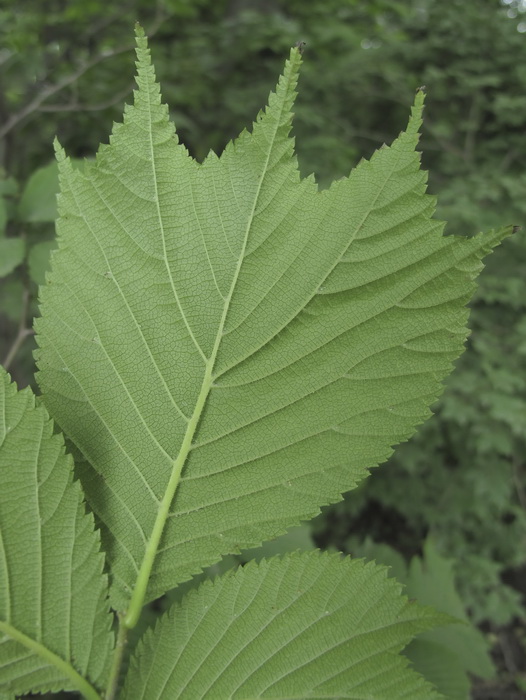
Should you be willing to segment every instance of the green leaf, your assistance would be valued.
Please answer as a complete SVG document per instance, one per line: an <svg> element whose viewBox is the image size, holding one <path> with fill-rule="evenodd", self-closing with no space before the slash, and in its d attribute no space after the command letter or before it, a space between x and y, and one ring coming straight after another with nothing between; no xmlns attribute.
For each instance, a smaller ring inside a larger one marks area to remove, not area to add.
<svg viewBox="0 0 526 700"><path fill-rule="evenodd" d="M419 672L440 691L447 700L470 700L471 696L470 692L471 684L469 679L465 672L463 661L450 649L440 641L436 641L430 636L425 638L420 637L410 644L405 652L415 668ZM438 630L432 630L430 635Z"/></svg>
<svg viewBox="0 0 526 700"><path fill-rule="evenodd" d="M43 407L35 408L35 399L29 388L18 393L3 368L0 372L0 533L0 691L7 695L73 689L94 700L99 696L86 678L98 687L107 677L107 663L112 642L111 625L112 619L108 612L106 577L102 574L103 558L99 551L100 537L94 530L93 516L85 513L79 483L72 480L72 459L64 453L64 444L61 435L53 435L53 425Z"/></svg>
<svg viewBox="0 0 526 700"><path fill-rule="evenodd" d="M395 700L399 698L421 700L440 697L409 665L399 652L414 635L445 620L439 613L410 602L400 594L401 586L387 576L385 568L358 560L342 559L339 555L311 552L264 560L258 565L252 562L235 572L204 584L165 614L140 644L127 679L123 696L132 700L153 700L217 698L360 698Z"/></svg>
<svg viewBox="0 0 526 700"><path fill-rule="evenodd" d="M432 539L428 538L425 543L423 557L413 557L409 569L400 554L387 545L367 540L353 551L392 568L390 575L395 575L397 580L406 584L406 594L423 605L431 606L435 609L461 621L461 624L452 624L425 632L407 646L405 654L412 662L416 670L432 683L449 700L468 700L470 684L468 672L482 678L494 677L494 668L488 652L488 644L480 631L468 621L464 605L456 590L453 562L442 557L437 551Z"/></svg>
<svg viewBox="0 0 526 700"><path fill-rule="evenodd" d="M407 594L425 605L429 605L464 622L466 624L450 625L424 635L423 639L454 654L461 673L466 678L467 672L486 679L495 676L495 670L488 652L488 645L482 633L475 627L470 624L463 604L455 588L455 578L453 572L453 561L444 558L438 553L432 540L428 539L424 546L424 558L415 557L411 560L407 586ZM430 679L446 694L446 690L438 675L447 683L452 675L451 666L441 667L430 658L429 667L418 665L419 670ZM416 663L416 654L420 660L424 657L417 649L415 657L410 649L407 655ZM431 668L432 664L442 673L437 673L435 678ZM414 645L420 644L420 638Z"/></svg>
<svg viewBox="0 0 526 700"><path fill-rule="evenodd" d="M145 37L138 36L138 89L133 107L126 107L124 121L83 172L74 171L60 147L57 151L61 175L59 243L47 284L41 292L42 318L37 322L39 379L47 408L89 463L80 473L89 503L100 519L113 578L112 603L118 609L126 609L134 592L127 624L133 627L142 601L152 600L227 553L258 545L317 513L321 505L338 500L425 420L466 338L466 308L482 258L511 228L467 238L442 237L442 224L430 219L435 201L425 195L426 176L419 169L417 142L424 94L418 93L407 131L328 190L319 192L313 178L300 179L289 133L300 55L294 48L267 110L219 158L212 152L200 166L177 141L151 67Z"/></svg>
<svg viewBox="0 0 526 700"><path fill-rule="evenodd" d="M297 527L292 528L287 532L276 539L265 542L258 548L246 550L241 553L241 560L246 562L253 559L259 562L263 557L268 558L277 555L281 555L296 551L306 551L315 549L315 545L312 538L310 526L305 523Z"/></svg>
<svg viewBox="0 0 526 700"><path fill-rule="evenodd" d="M29 223L37 223L54 222L57 216L57 195L59 191L59 175L57 162L53 161L46 166L36 169L29 178L23 190L18 207L18 216L21 221ZM82 170L85 161L81 159L72 159L71 162L74 167Z"/></svg>
<svg viewBox="0 0 526 700"><path fill-rule="evenodd" d="M24 300L25 290L23 282L16 276L12 276L11 278L2 282L2 292L0 304L0 310L2 314L13 322L19 324L21 316L24 312Z"/></svg>
<svg viewBox="0 0 526 700"><path fill-rule="evenodd" d="M8 275L19 265L23 262L25 251L25 241L21 238L0 238L0 278Z"/></svg>
<svg viewBox="0 0 526 700"><path fill-rule="evenodd" d="M50 254L56 247L56 240L50 241L42 241L32 246L28 256L28 266L30 278L38 285L43 285L45 282L45 276L50 268Z"/></svg>
<svg viewBox="0 0 526 700"><path fill-rule="evenodd" d="M12 276L11 278L2 282L2 292L0 304L0 309L2 314L13 322L19 324L21 316L24 312L24 300L25 290L23 282L16 276Z"/></svg>
<svg viewBox="0 0 526 700"><path fill-rule="evenodd" d="M2 179L0 177L0 195L3 197L11 197L16 196L19 187L18 183L14 177L10 176Z"/></svg>
<svg viewBox="0 0 526 700"><path fill-rule="evenodd" d="M18 214L21 221L28 222L54 222L57 214L56 200L59 189L58 174L58 169L56 161L34 171L29 178L23 191L21 197L18 207Z"/></svg>
<svg viewBox="0 0 526 700"><path fill-rule="evenodd" d="M399 583L406 584L408 575L407 564L402 554L386 543L376 542L370 537L361 542L355 542L355 537L350 537L345 550L353 556L363 557L369 561L375 561L389 568L389 575L396 579Z"/></svg>

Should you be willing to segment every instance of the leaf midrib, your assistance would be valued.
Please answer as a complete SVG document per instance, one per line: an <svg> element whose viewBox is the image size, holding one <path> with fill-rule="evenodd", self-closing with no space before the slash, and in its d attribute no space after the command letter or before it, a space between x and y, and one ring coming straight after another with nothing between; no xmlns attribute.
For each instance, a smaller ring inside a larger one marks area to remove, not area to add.
<svg viewBox="0 0 526 700"><path fill-rule="evenodd" d="M243 243L227 297L226 296L213 348L209 359L205 357L195 339L180 305L167 260L164 230L158 192L152 130L150 93L146 91L148 100L150 125L149 132L151 159L157 209L163 242L164 258L175 298L191 337L205 362L205 370L201 387L194 410L189 422L178 454L173 463L172 472L159 508L145 552L124 623L130 630L137 623L145 598L149 580L154 564L160 542L169 514L170 507L176 492L187 457L192 448L192 442L213 382L213 371L220 345L227 316L242 266L249 236L253 223L262 186L267 174L270 158L281 122L286 100L281 101L280 109L275 118L275 126L267 148L266 158L262 168L252 207L247 219ZM296 72L290 70L287 83L282 89L287 95Z"/></svg>
<svg viewBox="0 0 526 700"><path fill-rule="evenodd" d="M354 233L333 264L323 275L313 287L313 291L303 303L302 305L297 307L274 333L272 337L268 338L264 343L234 363L229 365L225 365L214 377L214 381L216 381L240 363L247 360L260 351L271 341L298 316L299 312L305 309L316 295L319 288L328 278L336 268L343 260L344 255L348 253L350 247L363 227L372 213L376 211L376 203L387 185L396 171L402 154L398 153L397 159L385 176L383 183L379 188L372 202L363 215L361 220L357 224ZM330 190L319 193L322 197L329 196ZM359 165L355 171L358 171ZM393 145L388 148L392 149Z"/></svg>

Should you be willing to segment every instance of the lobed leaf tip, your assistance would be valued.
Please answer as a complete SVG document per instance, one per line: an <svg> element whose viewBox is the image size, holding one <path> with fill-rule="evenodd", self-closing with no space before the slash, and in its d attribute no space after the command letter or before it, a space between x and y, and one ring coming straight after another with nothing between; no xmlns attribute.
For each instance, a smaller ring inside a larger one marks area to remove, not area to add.
<svg viewBox="0 0 526 700"><path fill-rule="evenodd" d="M422 109L424 105L426 96L426 92L422 89L418 88L415 94L414 105L414 107L418 107L418 108Z"/></svg>
<svg viewBox="0 0 526 700"><path fill-rule="evenodd" d="M134 29L136 38L143 38L145 37L145 33L144 29L140 23L139 21L136 21Z"/></svg>
<svg viewBox="0 0 526 700"><path fill-rule="evenodd" d="M64 149L59 141L57 136L56 135L53 141L53 145L55 156L57 161L60 162L66 159L66 154Z"/></svg>
<svg viewBox="0 0 526 700"><path fill-rule="evenodd" d="M418 88L416 92L410 115L409 121L405 133L419 136L423 118L423 111L425 104L425 98L426 94L423 90L423 88Z"/></svg>

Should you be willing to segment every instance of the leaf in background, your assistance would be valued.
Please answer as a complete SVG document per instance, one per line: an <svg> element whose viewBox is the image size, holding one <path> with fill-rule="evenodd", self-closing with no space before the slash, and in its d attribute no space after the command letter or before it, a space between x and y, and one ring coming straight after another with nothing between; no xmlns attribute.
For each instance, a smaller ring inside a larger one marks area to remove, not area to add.
<svg viewBox="0 0 526 700"><path fill-rule="evenodd" d="M55 239L50 241L42 241L32 246L28 255L28 267L31 280L38 285L43 285L45 282L45 276L50 268L50 254L56 247L56 243Z"/></svg>
<svg viewBox="0 0 526 700"><path fill-rule="evenodd" d="M407 594L425 605L431 605L438 610L449 614L465 623L434 630L414 642L416 648L421 641L433 644L441 654L453 654L460 672L468 683L467 672L485 679L494 677L495 670L488 652L488 645L482 633L468 621L464 605L455 588L455 579L453 571L453 561L443 558L437 551L431 539L424 544L424 558L414 557L410 562L407 586ZM433 681L442 692L446 693L447 685L454 674L450 665L443 666L435 661L431 655L426 656L417 648L413 655L413 649L409 648L407 652L410 659L416 664L418 659L418 668L426 677Z"/></svg>
<svg viewBox="0 0 526 700"><path fill-rule="evenodd" d="M65 454L62 436L53 434L53 425L43 407L35 408L34 396L28 389L18 392L5 371L0 367L0 531L0 692L21 694L69 689L83 692L86 698L98 698L97 694L83 676L99 687L105 679L112 640L110 629L112 620L108 610L106 577L102 573L104 560L100 551L100 536L94 530L93 516L86 514L79 483L72 480L72 459Z"/></svg>
<svg viewBox="0 0 526 700"><path fill-rule="evenodd" d="M12 197L16 196L19 188L18 181L12 176L0 179L0 195L3 197Z"/></svg>
<svg viewBox="0 0 526 700"><path fill-rule="evenodd" d="M433 637L415 639L407 648L405 654L411 661L415 669L437 688L447 700L471 700L471 682L465 672L463 661L450 649L439 642L433 641ZM432 630L429 635L436 631Z"/></svg>
<svg viewBox="0 0 526 700"><path fill-rule="evenodd" d="M425 195L426 177L419 169L417 145L423 97L419 92L407 131L326 191L319 192L313 178L300 179L289 133L300 55L295 48L266 111L258 115L252 134L245 132L218 157L212 152L200 166L177 141L151 67L145 37L138 36L138 92L110 140L80 174L58 149L61 180L59 242L48 283L41 291L42 319L37 320L39 380L47 408L89 462L81 476L88 500L103 524L103 537L113 577L112 600L117 609L126 609L135 584L134 601L152 600L226 553L254 546L317 514L320 505L333 502L391 454L393 445L408 438L426 417L466 338L467 302L474 289L473 279L483 266L479 259L510 232L510 228L466 239L442 236L442 224L430 219L435 201Z"/></svg>
<svg viewBox="0 0 526 700"><path fill-rule="evenodd" d="M406 584L408 574L406 561L402 554L388 544L380 542L375 542L371 537L367 537L362 541L358 541L358 538L351 536L346 544L345 551L355 557L363 557L369 561L374 561L389 568L389 575L396 579L399 583Z"/></svg>
<svg viewBox="0 0 526 700"><path fill-rule="evenodd" d="M297 551L305 551L312 550L316 547L311 535L311 530L309 524L303 523L302 525L292 528L284 534L273 540L264 542L260 547L241 552L240 558L243 562L247 562L253 559L258 562L264 557L269 558L274 556Z"/></svg>
<svg viewBox="0 0 526 700"><path fill-rule="evenodd" d="M34 171L29 178L22 193L18 208L18 215L20 220L26 222L54 222L56 218L57 214L56 198L59 191L58 170L57 163L54 161L47 165Z"/></svg>
<svg viewBox="0 0 526 700"><path fill-rule="evenodd" d="M53 161L46 166L36 169L29 178L23 190L18 207L18 217L22 222L35 223L54 222L57 216L57 195L59 191L59 175L57 162ZM80 159L71 159L72 165L76 168L83 169L85 160Z"/></svg>
<svg viewBox="0 0 526 700"><path fill-rule="evenodd" d="M8 275L19 265L23 262L25 253L25 243L23 239L13 237L11 238L0 238L0 278Z"/></svg>
<svg viewBox="0 0 526 700"><path fill-rule="evenodd" d="M386 568L333 554L310 552L250 564L201 586L172 607L147 634L137 649L122 696L130 700L153 700L217 698L355 698L421 700L440 697L409 665L399 652L415 634L443 622L446 616L408 601L400 594L401 586L387 576Z"/></svg>
<svg viewBox="0 0 526 700"><path fill-rule="evenodd" d="M450 700L468 700L470 687L469 673L485 679L494 677L494 667L488 652L488 644L481 632L470 623L465 611L465 606L456 590L453 562L442 557L437 551L432 539L428 538L424 545L423 557L413 557L409 569L400 554L386 544L373 542L369 539L352 549L352 553L391 567L390 575L406 585L405 593L423 605L429 606L463 622L459 624L452 624L425 632L412 642L405 652L417 671L434 684L439 691Z"/></svg>
<svg viewBox="0 0 526 700"><path fill-rule="evenodd" d="M23 283L16 275L2 282L2 290L0 302L0 310L3 315L15 323L20 323L21 316L24 312L24 299L25 289Z"/></svg>

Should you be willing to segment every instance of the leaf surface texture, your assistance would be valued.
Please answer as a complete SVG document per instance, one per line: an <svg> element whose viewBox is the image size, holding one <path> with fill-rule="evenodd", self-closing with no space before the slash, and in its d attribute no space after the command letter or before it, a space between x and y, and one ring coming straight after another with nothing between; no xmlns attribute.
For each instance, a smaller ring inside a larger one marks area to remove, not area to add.
<svg viewBox="0 0 526 700"><path fill-rule="evenodd" d="M5 371L0 368L0 475L2 486L0 490L0 693L19 694L67 689L85 691L89 685L85 678L100 687L106 680L109 655L113 640L107 595L107 578L102 574L103 557L100 551L100 536L94 529L93 516L86 514L79 483L72 480L73 466L71 458L65 454L62 435L53 435L52 423L43 407L36 408L34 397L29 389L18 392Z"/></svg>
<svg viewBox="0 0 526 700"><path fill-rule="evenodd" d="M398 653L414 635L444 621L440 613L407 601L400 593L401 586L387 577L385 568L359 560L341 559L339 555L310 552L251 563L233 573L204 584L165 614L140 644L128 676L123 696L135 700L203 699L230 698L236 700L262 698L366 698L370 700L425 700L439 697L424 680L408 666L408 661Z"/></svg>
<svg viewBox="0 0 526 700"><path fill-rule="evenodd" d="M144 37L138 37L138 89L133 103L93 163L76 172L60 149L59 249L53 255L52 273L42 295L42 318L37 325L39 380L47 408L87 460L81 476L90 504L101 521L113 578L113 605L125 609L142 566L155 550L146 600L154 599L226 553L253 546L316 514L320 506L337 500L424 420L466 338L466 308L482 258L505 234L504 230L466 239L442 236L442 224L430 219L435 202L425 194L425 180L416 151L423 96L418 94L407 131L326 191L319 192L313 178L300 179L289 133L300 55L295 48L266 110L219 158L212 152L202 165L195 162L178 142L156 84Z"/></svg>

